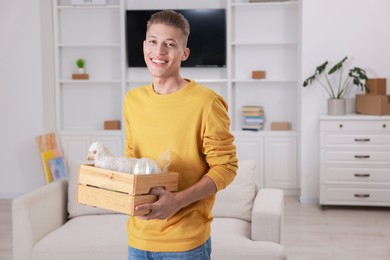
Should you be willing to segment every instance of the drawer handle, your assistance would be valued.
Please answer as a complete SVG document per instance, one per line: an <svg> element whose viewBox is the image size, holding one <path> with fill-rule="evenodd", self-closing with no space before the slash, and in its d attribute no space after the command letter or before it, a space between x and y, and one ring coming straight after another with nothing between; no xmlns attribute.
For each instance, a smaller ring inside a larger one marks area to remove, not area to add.
<svg viewBox="0 0 390 260"><path fill-rule="evenodd" d="M385 128L387 127L386 124L383 124L382 127Z"/></svg>
<svg viewBox="0 0 390 260"><path fill-rule="evenodd" d="M371 140L368 138L355 138L355 142L368 142Z"/></svg>
<svg viewBox="0 0 390 260"><path fill-rule="evenodd" d="M355 155L354 157L358 159L366 159L370 158L370 155Z"/></svg>
<svg viewBox="0 0 390 260"><path fill-rule="evenodd" d="M339 124L339 128L343 128L343 124Z"/></svg>
<svg viewBox="0 0 390 260"><path fill-rule="evenodd" d="M369 198L370 196L370 194L354 194L354 197L359 198Z"/></svg>
<svg viewBox="0 0 390 260"><path fill-rule="evenodd" d="M370 174L358 173L354 174L355 177L370 177Z"/></svg>

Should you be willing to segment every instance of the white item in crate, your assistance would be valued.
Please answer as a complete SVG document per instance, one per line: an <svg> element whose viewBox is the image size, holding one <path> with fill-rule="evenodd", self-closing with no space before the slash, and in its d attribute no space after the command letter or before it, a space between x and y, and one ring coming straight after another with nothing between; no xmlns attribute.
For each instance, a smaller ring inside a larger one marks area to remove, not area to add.
<svg viewBox="0 0 390 260"><path fill-rule="evenodd" d="M93 142L88 151L87 160L94 160L95 167L122 172L134 174L153 174L162 173L162 169L158 166L157 161L147 158L142 158L138 159L134 158L116 157L113 157L109 150L103 143L99 142Z"/></svg>

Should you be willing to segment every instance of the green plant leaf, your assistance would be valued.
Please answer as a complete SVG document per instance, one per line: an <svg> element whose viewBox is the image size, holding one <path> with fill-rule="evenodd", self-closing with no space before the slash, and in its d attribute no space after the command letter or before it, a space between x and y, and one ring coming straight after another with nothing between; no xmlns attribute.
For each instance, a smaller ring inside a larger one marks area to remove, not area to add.
<svg viewBox="0 0 390 260"><path fill-rule="evenodd" d="M325 62L321 65L316 68L316 75L318 75L322 74L325 70L328 64L328 61Z"/></svg>
<svg viewBox="0 0 390 260"><path fill-rule="evenodd" d="M342 69L343 65L343 64L347 59L348 57L347 56L345 57L339 62L330 69L328 73L330 75L341 69Z"/></svg>
<svg viewBox="0 0 390 260"><path fill-rule="evenodd" d="M306 79L303 84L303 87L306 87L311 84L316 80L317 76L321 75L325 70L328 63L328 61L324 62L324 63L317 67L316 68L314 75L311 76Z"/></svg>
<svg viewBox="0 0 390 260"><path fill-rule="evenodd" d="M353 67L355 68L350 69L348 75L350 77L353 79L353 84L357 86L360 90L364 90L368 93L370 92L366 85L366 82L368 79L367 75L365 70L358 67Z"/></svg>
<svg viewBox="0 0 390 260"><path fill-rule="evenodd" d="M85 60L81 58L80 58L76 60L76 64L78 68L84 68L85 64Z"/></svg>

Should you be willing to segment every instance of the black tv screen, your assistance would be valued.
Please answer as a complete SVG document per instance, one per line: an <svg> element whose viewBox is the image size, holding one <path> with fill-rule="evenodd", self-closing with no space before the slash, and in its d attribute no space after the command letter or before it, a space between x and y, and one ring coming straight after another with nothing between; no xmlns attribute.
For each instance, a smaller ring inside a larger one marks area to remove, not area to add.
<svg viewBox="0 0 390 260"><path fill-rule="evenodd" d="M189 22L190 26L190 33L187 46L190 50L190 55L188 59L182 62L182 67L222 67L226 66L226 21L224 9L185 9L181 10L174 10L184 15ZM146 34L146 25L151 15L160 10L126 10L126 46L128 67L146 67L143 55L143 44Z"/></svg>

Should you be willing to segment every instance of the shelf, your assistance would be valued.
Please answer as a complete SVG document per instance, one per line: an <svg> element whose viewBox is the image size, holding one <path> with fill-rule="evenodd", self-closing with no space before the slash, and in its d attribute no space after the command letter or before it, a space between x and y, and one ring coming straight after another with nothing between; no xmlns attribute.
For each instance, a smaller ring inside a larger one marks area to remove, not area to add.
<svg viewBox="0 0 390 260"><path fill-rule="evenodd" d="M64 43L60 43L59 42L58 47L65 48L83 48L104 47L110 47L118 48L120 47L120 43L107 43L91 44L85 43L87 44L72 44Z"/></svg>
<svg viewBox="0 0 390 260"><path fill-rule="evenodd" d="M60 6L57 6L57 9L60 10L75 10L80 9L78 10L85 9L118 9L121 7L118 5L74 5L76 6L70 5L64 5Z"/></svg>
<svg viewBox="0 0 390 260"><path fill-rule="evenodd" d="M113 84L119 84L122 82L119 80L60 80L59 83L64 84L104 84L108 83Z"/></svg>
<svg viewBox="0 0 390 260"><path fill-rule="evenodd" d="M289 5L293 6L297 5L297 1L279 1L275 2L256 2L248 3L250 2L232 3L231 6L234 7L256 7L273 6L289 6Z"/></svg>
<svg viewBox="0 0 390 260"><path fill-rule="evenodd" d="M59 130L59 134L62 135L73 135L78 136L87 134L88 135L97 135L118 136L122 135L125 133L121 130L109 130L83 129L76 129L74 130Z"/></svg>
<svg viewBox="0 0 390 260"><path fill-rule="evenodd" d="M231 43L233 47L234 46L239 46L262 45L289 45L294 46L298 45L298 43L294 41L275 41L269 40L267 41L234 41Z"/></svg>
<svg viewBox="0 0 390 260"><path fill-rule="evenodd" d="M233 83L268 83L297 83L297 80L279 79L262 79L258 80L254 79L233 79Z"/></svg>

